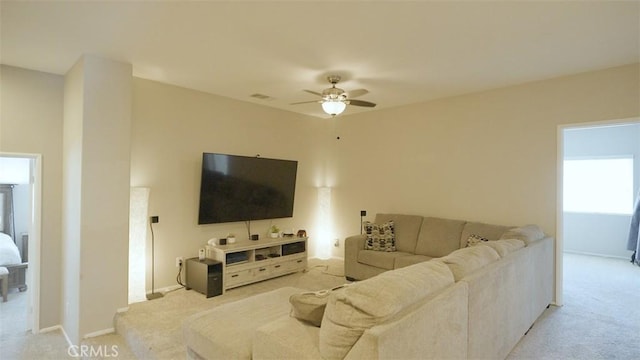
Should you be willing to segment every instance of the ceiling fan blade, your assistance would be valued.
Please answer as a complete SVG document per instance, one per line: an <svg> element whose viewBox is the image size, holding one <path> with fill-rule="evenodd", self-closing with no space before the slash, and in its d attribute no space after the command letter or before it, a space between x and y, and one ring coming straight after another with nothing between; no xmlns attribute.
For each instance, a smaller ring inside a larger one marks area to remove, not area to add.
<svg viewBox="0 0 640 360"><path fill-rule="evenodd" d="M306 101L302 102L290 103L290 105L306 104L309 103L319 103L323 101L320 100L316 100L312 101Z"/></svg>
<svg viewBox="0 0 640 360"><path fill-rule="evenodd" d="M366 94L370 92L369 91L365 89L355 89L357 90L348 91L347 93L349 98L353 98L361 96Z"/></svg>
<svg viewBox="0 0 640 360"><path fill-rule="evenodd" d="M306 90L302 90L304 91L321 97L324 96L320 93L314 91L308 90L304 89Z"/></svg>
<svg viewBox="0 0 640 360"><path fill-rule="evenodd" d="M349 99L347 100L350 105L366 107L375 107L376 105L376 104L371 102L360 100L353 100Z"/></svg>

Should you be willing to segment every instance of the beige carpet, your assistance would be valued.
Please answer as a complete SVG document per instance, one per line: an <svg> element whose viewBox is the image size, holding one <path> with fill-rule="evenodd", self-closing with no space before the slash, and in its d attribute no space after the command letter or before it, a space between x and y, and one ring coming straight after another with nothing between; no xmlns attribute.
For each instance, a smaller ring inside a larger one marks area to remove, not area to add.
<svg viewBox="0 0 640 360"><path fill-rule="evenodd" d="M600 359L640 359L640 267L632 265L628 260L606 258L572 254L564 254L564 307L552 307L546 310L529 332L512 351L508 359L559 359L593 360Z"/></svg>
<svg viewBox="0 0 640 360"><path fill-rule="evenodd" d="M565 254L565 306L549 308L511 353L507 359L627 359L638 358L640 339L640 267L632 266L628 261L577 255ZM185 352L182 340L181 322L186 316L224 303L285 286L294 286L314 290L327 288L344 283L341 261L332 260L327 262L310 261L310 270L231 290L224 295L207 299L199 293L182 289L168 294L161 299L132 304L128 312L117 315L115 320L117 333L86 340L82 344L107 349L114 345L118 350L118 359L185 359ZM7 341L3 336L0 348L0 359L56 359L71 358L67 353L67 345L60 330L49 333L34 335L21 335L19 340Z"/></svg>
<svg viewBox="0 0 640 360"><path fill-rule="evenodd" d="M215 306L286 286L292 286L312 290L318 290L332 287L345 283L342 261L334 260L321 261L314 259L309 261L309 270L229 290L224 295L206 299L203 295L192 290L189 291L182 289L166 294L163 298L131 305L128 312L116 315L116 332L123 336L133 353L141 359L183 359L186 355L182 339L182 320L190 315L209 309ZM92 341L101 341L98 337Z"/></svg>

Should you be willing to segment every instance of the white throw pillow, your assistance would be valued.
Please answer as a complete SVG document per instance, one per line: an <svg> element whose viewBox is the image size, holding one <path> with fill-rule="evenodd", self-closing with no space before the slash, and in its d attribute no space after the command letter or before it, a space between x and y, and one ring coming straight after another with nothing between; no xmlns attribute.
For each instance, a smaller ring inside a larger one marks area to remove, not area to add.
<svg viewBox="0 0 640 360"><path fill-rule="evenodd" d="M532 242L543 239L545 235L541 228L537 225L531 224L507 230L500 238L501 240L506 239L518 239L524 241L526 245Z"/></svg>

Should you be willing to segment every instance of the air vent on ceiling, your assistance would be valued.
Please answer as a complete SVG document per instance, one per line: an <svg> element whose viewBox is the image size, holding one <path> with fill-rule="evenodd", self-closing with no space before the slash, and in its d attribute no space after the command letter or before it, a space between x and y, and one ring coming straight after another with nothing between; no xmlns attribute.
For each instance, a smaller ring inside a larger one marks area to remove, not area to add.
<svg viewBox="0 0 640 360"><path fill-rule="evenodd" d="M256 93L249 96L258 99L267 101L272 100L274 100L275 99L270 96L258 93Z"/></svg>

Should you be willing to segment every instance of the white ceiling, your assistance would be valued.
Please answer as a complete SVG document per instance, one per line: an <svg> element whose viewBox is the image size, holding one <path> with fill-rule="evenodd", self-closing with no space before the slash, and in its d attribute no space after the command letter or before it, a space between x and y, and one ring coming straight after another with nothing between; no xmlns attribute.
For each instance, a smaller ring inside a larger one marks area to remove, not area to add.
<svg viewBox="0 0 640 360"><path fill-rule="evenodd" d="M640 62L640 1L610 2L557 1L553 2L487 1L313 1L157 2L149 1L113 2L14 2L2 0L0 59L3 64L59 74L65 74L82 54L94 54L133 64L134 76L182 86L236 99L315 116L326 117L318 104L289 105L294 102L316 100L314 96L301 90L307 89L319 92L328 86L326 75L343 75L340 87L346 90L365 88L370 92L359 99L378 103L375 109L349 106L342 116L363 111L369 111L632 63ZM256 93L271 96L269 100L258 100L249 96Z"/></svg>

